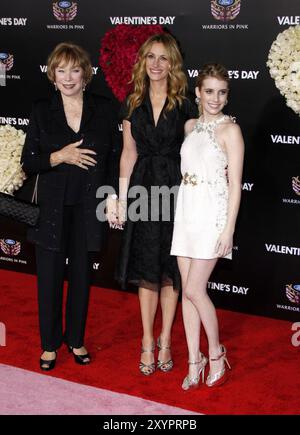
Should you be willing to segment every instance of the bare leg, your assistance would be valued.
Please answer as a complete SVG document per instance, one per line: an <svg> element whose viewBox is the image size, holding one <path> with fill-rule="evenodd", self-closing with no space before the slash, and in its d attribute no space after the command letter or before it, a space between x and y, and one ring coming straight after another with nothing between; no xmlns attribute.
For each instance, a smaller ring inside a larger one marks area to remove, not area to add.
<svg viewBox="0 0 300 435"><path fill-rule="evenodd" d="M139 287L139 297L141 314L143 331L142 347L146 350L150 351L153 347L154 342L153 329L154 321L157 309L158 303L158 292L154 291L145 288ZM141 355L141 362L148 365L154 363L154 354L150 352L143 352Z"/></svg>
<svg viewBox="0 0 300 435"><path fill-rule="evenodd" d="M207 282L217 262L217 259L207 260L193 259L190 267L186 286L183 291L186 298L189 299L196 308L199 314L207 335L209 347L209 356L214 357L219 355L220 351L219 335L218 322L215 308L207 293ZM191 356L197 352L196 346L195 331L189 330L188 333L192 338L187 343L192 342L191 348L189 350ZM221 360L210 363L211 374L213 374L222 368L223 361ZM195 376L194 372L197 367L190 365L190 375Z"/></svg>
<svg viewBox="0 0 300 435"><path fill-rule="evenodd" d="M160 335L160 342L162 347L169 347L171 344L171 332L176 310L179 295L178 291L174 291L173 286L166 286L161 289L160 300L162 312L162 327ZM162 361L168 362L171 358L171 349L163 349L159 352L158 359ZM169 367L163 365L161 369L165 369Z"/></svg>
<svg viewBox="0 0 300 435"><path fill-rule="evenodd" d="M177 257L178 265L181 275L183 292L182 297L182 307L183 319L187 343L189 353L188 360L194 362L199 361L200 337L200 333L201 321L199 313L196 307L191 300L186 297L185 289L187 288L187 285L190 268L192 261L192 259L185 257ZM195 365L190 365L190 376L194 377L194 373L197 374L198 367Z"/></svg>

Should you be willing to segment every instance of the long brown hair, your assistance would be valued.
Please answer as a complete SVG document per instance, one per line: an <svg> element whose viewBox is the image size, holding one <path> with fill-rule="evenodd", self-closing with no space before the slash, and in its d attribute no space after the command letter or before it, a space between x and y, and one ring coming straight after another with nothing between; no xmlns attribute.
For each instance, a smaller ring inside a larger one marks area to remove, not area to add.
<svg viewBox="0 0 300 435"><path fill-rule="evenodd" d="M133 68L131 83L134 85L134 90L129 96L127 102L129 110L128 111L128 116L129 118L136 107L140 106L145 96L149 83L149 79L146 70L146 57L154 43L162 43L167 51L170 68L168 76L168 82L167 91L168 103L165 110L169 111L175 108L177 103L182 104L187 88L187 79L182 69L183 63L182 57L175 39L170 34L164 33L160 33L152 36L146 40L140 48L138 54L138 59Z"/></svg>

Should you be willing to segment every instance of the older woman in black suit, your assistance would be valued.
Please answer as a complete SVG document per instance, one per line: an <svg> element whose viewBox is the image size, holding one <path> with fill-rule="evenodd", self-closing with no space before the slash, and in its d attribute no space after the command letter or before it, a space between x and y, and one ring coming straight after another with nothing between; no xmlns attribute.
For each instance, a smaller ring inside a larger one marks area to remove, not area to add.
<svg viewBox="0 0 300 435"><path fill-rule="evenodd" d="M38 101L33 108L22 156L23 168L27 174L39 174L38 185L38 202L40 206L40 219L38 225L29 231L29 240L36 244L36 254L41 345L43 350L40 360L41 370L51 370L55 367L57 349L65 342L74 356L76 362L83 365L89 363L91 359L84 345L84 336L89 297L90 251L99 251L102 243L104 224L97 219L96 214L97 203L96 194L97 188L109 182L107 176L107 167L113 168L115 149L112 145L114 134L117 130L112 114L110 103L108 99L84 92L92 77L92 67L87 53L79 46L69 43L60 43L48 58L48 77L55 87L56 92L52 99ZM68 270L69 283L66 311L65 333L62 324L62 298L65 258L69 257Z"/></svg>

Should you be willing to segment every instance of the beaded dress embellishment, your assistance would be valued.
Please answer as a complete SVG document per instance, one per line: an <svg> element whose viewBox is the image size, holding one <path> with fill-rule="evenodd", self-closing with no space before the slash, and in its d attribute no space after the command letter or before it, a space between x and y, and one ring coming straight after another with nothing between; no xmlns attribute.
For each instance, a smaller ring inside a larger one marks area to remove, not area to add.
<svg viewBox="0 0 300 435"><path fill-rule="evenodd" d="M216 223L217 228L221 233L226 223L227 219L228 197L228 190L227 167L228 165L226 153L222 149L218 143L215 136L215 129L221 121L230 120L235 123L236 119L233 117L227 115L223 115L214 121L206 122L201 121L201 116L196 123L194 129L197 133L203 133L207 134L211 146L215 149L218 162L218 168L215 174L215 180L207 182L216 193L218 205L218 213Z"/></svg>

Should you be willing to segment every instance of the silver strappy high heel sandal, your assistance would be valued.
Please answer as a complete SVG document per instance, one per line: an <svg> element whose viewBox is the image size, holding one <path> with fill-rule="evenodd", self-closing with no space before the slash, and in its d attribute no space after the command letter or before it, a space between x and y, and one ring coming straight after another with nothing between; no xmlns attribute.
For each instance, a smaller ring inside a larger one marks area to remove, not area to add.
<svg viewBox="0 0 300 435"><path fill-rule="evenodd" d="M160 360L157 361L157 368L164 372L168 372L172 369L174 364L172 358L169 359L169 360L165 362ZM157 342L157 346L159 350L169 350L172 348L169 346L162 346L161 343L160 337L158 337Z"/></svg>
<svg viewBox="0 0 300 435"><path fill-rule="evenodd" d="M210 358L211 361L217 361L221 359L223 360L223 368L219 371L213 375L209 374L206 381L206 385L209 387L218 386L222 385L228 378L228 372L226 369L225 362L227 365L228 369L232 370L231 369L231 367L226 356L227 351L226 350L225 346L221 344L220 347L221 352L218 357L214 358Z"/></svg>
<svg viewBox="0 0 300 435"><path fill-rule="evenodd" d="M148 376L154 373L155 371L155 362L148 364L144 363L141 361L140 360L139 367L140 372L146 376ZM143 353L152 353L154 354L155 347L154 343L151 349L146 349L142 347L141 351L141 355Z"/></svg>
<svg viewBox="0 0 300 435"><path fill-rule="evenodd" d="M200 377L203 379L201 379L204 384L205 368L208 362L208 360L200 351L200 360L198 361L188 361L188 364L191 365L198 364L199 368L198 375L194 376L195 377L190 377L189 374L185 377L182 385L182 389L186 391L192 389L197 388L199 385Z"/></svg>

